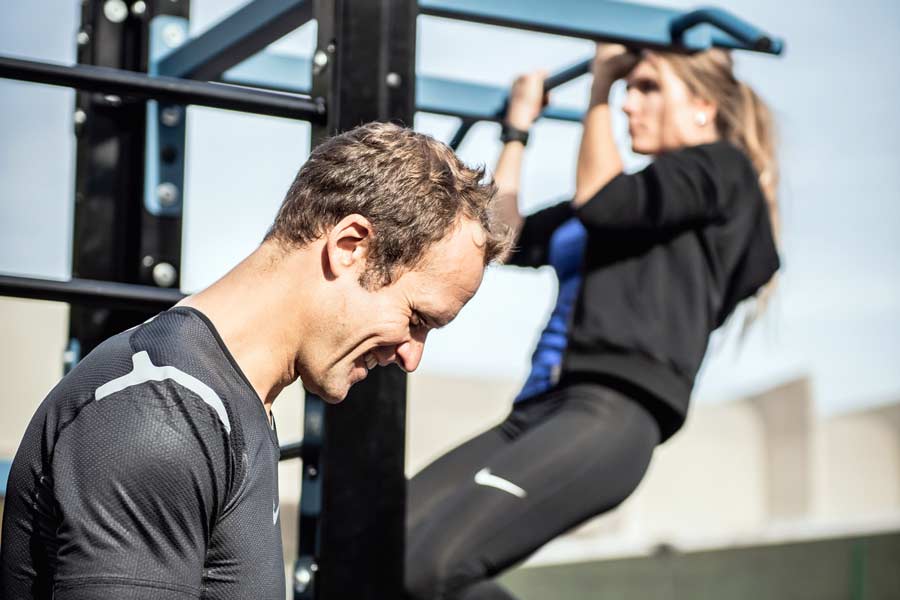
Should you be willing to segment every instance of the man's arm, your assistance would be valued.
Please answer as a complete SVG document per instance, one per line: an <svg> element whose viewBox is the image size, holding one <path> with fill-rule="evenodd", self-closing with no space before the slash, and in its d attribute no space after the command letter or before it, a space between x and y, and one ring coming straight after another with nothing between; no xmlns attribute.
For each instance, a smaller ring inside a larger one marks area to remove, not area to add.
<svg viewBox="0 0 900 600"><path fill-rule="evenodd" d="M102 597L173 600L200 597L207 547L216 512L224 502L226 486L221 465L227 449L216 418L190 418L198 412L196 400L187 392L171 395L175 384L154 383L131 387L90 403L61 433L53 455L52 480L61 518L57 536L60 545L54 597L60 600L77 600Z"/></svg>

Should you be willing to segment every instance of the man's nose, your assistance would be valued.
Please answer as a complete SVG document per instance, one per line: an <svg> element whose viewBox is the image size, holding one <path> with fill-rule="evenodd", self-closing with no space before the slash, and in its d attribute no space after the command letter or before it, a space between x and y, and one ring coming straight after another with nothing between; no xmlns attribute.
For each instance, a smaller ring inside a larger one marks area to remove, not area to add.
<svg viewBox="0 0 900 600"><path fill-rule="evenodd" d="M425 337L419 338L414 338L402 343L396 347L396 361L401 368L407 372L413 372L419 365L424 351Z"/></svg>

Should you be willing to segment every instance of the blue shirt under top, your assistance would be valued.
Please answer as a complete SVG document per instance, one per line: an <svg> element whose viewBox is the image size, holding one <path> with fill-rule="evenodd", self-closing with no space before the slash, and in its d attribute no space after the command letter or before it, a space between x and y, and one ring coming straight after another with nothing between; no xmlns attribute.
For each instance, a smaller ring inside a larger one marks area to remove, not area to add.
<svg viewBox="0 0 900 600"><path fill-rule="evenodd" d="M515 400L520 401L546 391L558 382L563 355L567 342L568 327L581 282L581 269L587 236L584 226L576 217L572 217L559 226L551 237L548 252L548 261L556 273L559 283L559 288L557 300L548 322L540 337L532 357L532 366L531 371L522 389Z"/></svg>

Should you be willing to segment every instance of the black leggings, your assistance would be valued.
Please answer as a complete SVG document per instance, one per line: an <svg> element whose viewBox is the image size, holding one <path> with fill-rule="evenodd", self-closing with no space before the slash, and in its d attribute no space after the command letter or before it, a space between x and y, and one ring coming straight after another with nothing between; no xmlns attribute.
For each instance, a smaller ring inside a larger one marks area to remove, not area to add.
<svg viewBox="0 0 900 600"><path fill-rule="evenodd" d="M516 404L505 421L442 456L411 479L408 488L406 587L409 598L419 600L478 600L515 598L491 578L524 559L550 540L585 521L617 506L632 493L646 472L653 450L660 440L660 430L654 418L641 405L618 392L595 384L576 384Z"/></svg>

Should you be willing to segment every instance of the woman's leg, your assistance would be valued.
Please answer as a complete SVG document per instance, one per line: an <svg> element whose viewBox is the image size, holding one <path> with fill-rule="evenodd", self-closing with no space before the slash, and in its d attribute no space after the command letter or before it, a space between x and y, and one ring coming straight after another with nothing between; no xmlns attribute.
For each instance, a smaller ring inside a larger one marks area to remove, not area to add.
<svg viewBox="0 0 900 600"><path fill-rule="evenodd" d="M505 434L502 426L473 439L473 447L452 460L452 477L440 478L433 472L428 477L442 480L439 493L430 498L428 510L418 510L414 494L410 494L411 511L415 514L408 531L406 566L407 593L417 600L479 600L512 597L486 580L527 557L545 543L590 518L616 507L634 490L644 474L660 435L655 420L643 407L619 393L596 385L584 384L561 390L561 399L535 423L527 423L511 436ZM515 419L515 410L504 425ZM409 489L417 487L415 477Z"/></svg>

